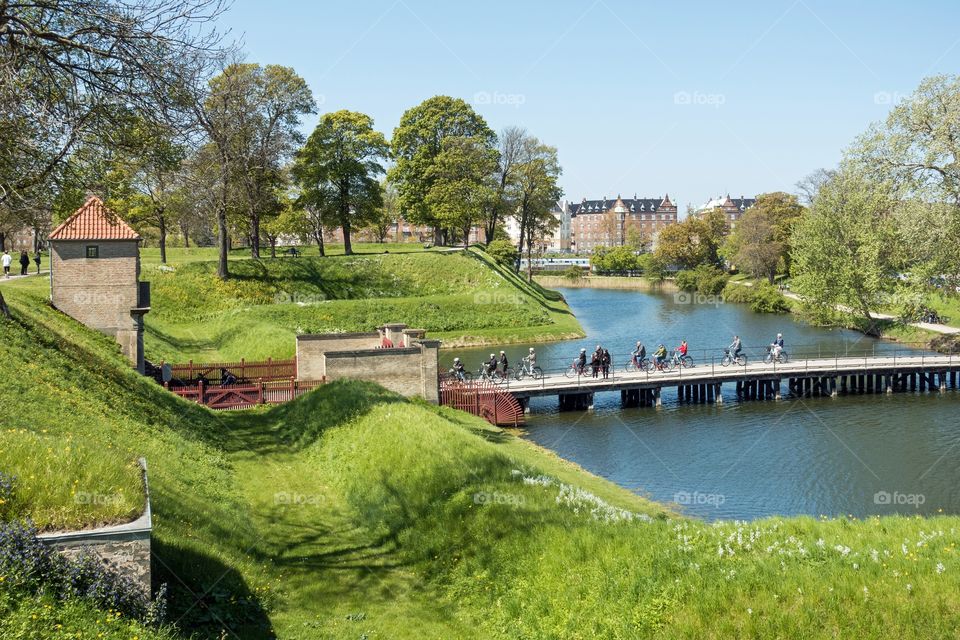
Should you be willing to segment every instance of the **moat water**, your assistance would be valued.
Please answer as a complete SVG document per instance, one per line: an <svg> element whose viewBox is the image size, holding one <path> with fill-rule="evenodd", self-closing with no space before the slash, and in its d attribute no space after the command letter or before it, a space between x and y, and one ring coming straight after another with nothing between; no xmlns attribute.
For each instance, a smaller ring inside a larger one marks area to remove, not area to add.
<svg viewBox="0 0 960 640"><path fill-rule="evenodd" d="M675 389L665 388L662 408L621 409L619 393L597 393L593 411L559 412L557 397L533 399L525 428L526 437L595 474L658 501L678 504L682 512L708 519L749 519L772 515L844 515L960 513L960 391L865 395L738 402L733 385L726 385L723 405L678 404ZM549 375L561 375L583 346L592 351L598 343L610 350L616 367L621 370L635 341L642 340L650 353L661 342L670 349L686 338L699 367L720 356L735 334L740 334L750 358L759 358L779 331L783 333L792 359L840 354L869 355L908 351L910 347L872 339L855 332L808 326L790 315L755 314L745 305L723 304L711 299L691 300L683 296L603 289L561 290L587 333L584 340L535 345L539 362ZM472 371L491 353L490 347L443 353L445 365L457 354ZM513 362L526 353L526 345L505 348Z"/></svg>

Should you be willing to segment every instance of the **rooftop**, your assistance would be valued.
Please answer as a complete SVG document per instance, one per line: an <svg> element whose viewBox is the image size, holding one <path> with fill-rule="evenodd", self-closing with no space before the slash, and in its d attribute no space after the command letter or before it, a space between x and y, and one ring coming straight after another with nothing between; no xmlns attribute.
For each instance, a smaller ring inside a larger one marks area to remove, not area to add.
<svg viewBox="0 0 960 640"><path fill-rule="evenodd" d="M125 222L106 207L101 199L92 195L77 211L50 233L47 239L54 240L140 240L141 236Z"/></svg>

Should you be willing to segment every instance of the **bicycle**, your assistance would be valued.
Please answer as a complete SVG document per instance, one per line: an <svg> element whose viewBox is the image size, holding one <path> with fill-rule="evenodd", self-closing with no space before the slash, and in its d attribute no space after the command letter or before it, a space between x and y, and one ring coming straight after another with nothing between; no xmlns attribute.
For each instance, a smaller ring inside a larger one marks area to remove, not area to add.
<svg viewBox="0 0 960 640"><path fill-rule="evenodd" d="M505 383L512 374L512 369L507 369L505 373L498 369L494 370L493 372L489 372L485 366L481 366L478 371L477 376L480 381L488 381L497 384Z"/></svg>
<svg viewBox="0 0 960 640"><path fill-rule="evenodd" d="M726 367L734 363L739 366L746 366L747 362L747 356L741 353L734 357L731 353L729 349L724 349L724 356L720 361L721 366Z"/></svg>
<svg viewBox="0 0 960 640"><path fill-rule="evenodd" d="M654 371L655 367L654 363L649 359L645 357L638 360L636 357L632 357L625 365L625 370L627 373L638 372L650 372Z"/></svg>
<svg viewBox="0 0 960 640"><path fill-rule="evenodd" d="M784 364L788 362L789 358L787 352L781 348L778 354L774 355L773 347L772 345L767 347L767 354L764 359L764 364L772 364L774 361L779 364Z"/></svg>
<svg viewBox="0 0 960 640"><path fill-rule="evenodd" d="M586 371L586 365L581 367L579 361L575 360L568 369L567 368L564 374L567 378L581 377L585 375Z"/></svg>
<svg viewBox="0 0 960 640"><path fill-rule="evenodd" d="M520 367L515 371L514 376L517 381L522 380L524 376L529 376L536 380L542 379L543 375L542 367L537 366L531 366L528 358L523 358Z"/></svg>
<svg viewBox="0 0 960 640"><path fill-rule="evenodd" d="M679 367L682 368L693 368L695 365L691 356L687 354L681 356L678 351L674 351L671 358L671 368Z"/></svg>

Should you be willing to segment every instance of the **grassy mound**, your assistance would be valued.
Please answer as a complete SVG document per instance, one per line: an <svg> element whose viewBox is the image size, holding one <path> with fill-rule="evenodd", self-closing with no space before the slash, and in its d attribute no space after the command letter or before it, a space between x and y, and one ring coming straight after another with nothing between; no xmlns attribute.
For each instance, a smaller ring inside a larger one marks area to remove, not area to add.
<svg viewBox="0 0 960 640"><path fill-rule="evenodd" d="M171 585L170 618L179 621L183 637L296 638L507 638L950 637L960 625L960 561L955 556L959 517L818 520L802 518L708 524L680 518L500 430L458 412L407 401L370 384L338 382L287 405L264 411L214 413L175 398L129 370L110 341L55 313L36 297L5 287L16 321L0 321L0 359L21 378L16 387L0 386L0 418L6 429L0 455L0 472L14 468L39 437L58 456L81 442L85 450L55 474L34 460L18 480L16 515L32 517L45 528L129 517L72 499L62 488L75 485L90 493L137 495L137 479L128 473L133 460L144 454L150 464L155 517L155 580ZM89 637L171 637L128 626L106 629L105 618L77 601L60 608L10 592L0 580L0 634L5 638L67 638L55 625ZM96 473L83 475L94 451L100 452Z"/></svg>
<svg viewBox="0 0 960 640"><path fill-rule="evenodd" d="M147 317L146 351L153 360L249 359L292 356L296 333L367 331L386 322L402 322L427 331L454 344L551 339L581 335L579 325L561 299L499 267L478 249L467 252L437 252L231 261L231 279L222 283L216 278L214 262L189 262L173 270L152 270L145 275L152 280L152 312Z"/></svg>

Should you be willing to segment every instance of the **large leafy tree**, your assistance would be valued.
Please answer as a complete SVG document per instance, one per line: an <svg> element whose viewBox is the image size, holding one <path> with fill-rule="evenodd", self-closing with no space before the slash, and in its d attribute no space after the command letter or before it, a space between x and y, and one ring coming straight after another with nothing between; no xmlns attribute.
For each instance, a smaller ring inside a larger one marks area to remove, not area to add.
<svg viewBox="0 0 960 640"><path fill-rule="evenodd" d="M745 269L755 276L768 278L769 282L773 282L778 269L788 272L790 265L790 240L794 225L803 213L804 208L795 196L782 192L775 192L759 195L755 205L746 211L726 241L723 252L734 264Z"/></svg>
<svg viewBox="0 0 960 640"><path fill-rule="evenodd" d="M473 226L489 207L491 201L496 195L496 185L494 181L494 172L497 168L498 156L496 149L490 147L483 138L450 136L443 141L442 149L427 172L430 187L426 195L426 202L440 227L459 231L465 246L469 243L470 231Z"/></svg>
<svg viewBox="0 0 960 640"><path fill-rule="evenodd" d="M799 219L793 238L793 289L802 295L812 310L825 317L840 313L846 313L870 320L872 311L884 304L895 287L895 276L901 266L892 212L896 204L890 193L889 185L875 182L848 165L822 186L809 212Z"/></svg>
<svg viewBox="0 0 960 640"><path fill-rule="evenodd" d="M507 127L499 133L497 146L498 156L498 163L493 177L494 193L486 205L483 218L483 225L486 241L488 245L493 241L503 221L512 214L515 208L515 203L513 198L517 177L517 169L520 162L524 146L524 141L528 134L522 127Z"/></svg>
<svg viewBox="0 0 960 640"><path fill-rule="evenodd" d="M471 106L461 99L444 96L435 96L406 111L394 131L392 141L392 153L395 164L389 174L390 181L396 185L401 211L405 219L414 224L432 226L435 230L435 241L442 243L448 234L435 210L430 206L427 197L434 182L441 174L434 166L444 149L444 140L450 137L479 139L486 146L493 147L496 142L496 136L482 117L475 112Z"/></svg>
<svg viewBox="0 0 960 640"><path fill-rule="evenodd" d="M684 269L691 269L703 264L712 265L720 265L720 248L726 233L726 224L722 211L712 211L700 216L689 216L681 222L662 228L657 237L656 258L661 264L677 266Z"/></svg>
<svg viewBox="0 0 960 640"><path fill-rule="evenodd" d="M383 205L382 189L378 178L386 172L381 162L389 155L389 147L383 135L373 129L373 120L369 115L345 110L324 115L298 155L293 170L301 189L301 200L305 207L313 207L320 212L326 226L340 226L343 231L345 255L352 254L351 229L361 227L372 219Z"/></svg>
<svg viewBox="0 0 960 640"><path fill-rule="evenodd" d="M520 240L518 249L521 256L526 250L528 270L527 277L532 280L532 255L535 244L554 231L559 222L550 212L563 193L559 185L559 178L562 172L556 148L543 143L535 137L527 135L523 138L517 164L513 200L516 206L515 214L520 231Z"/></svg>

